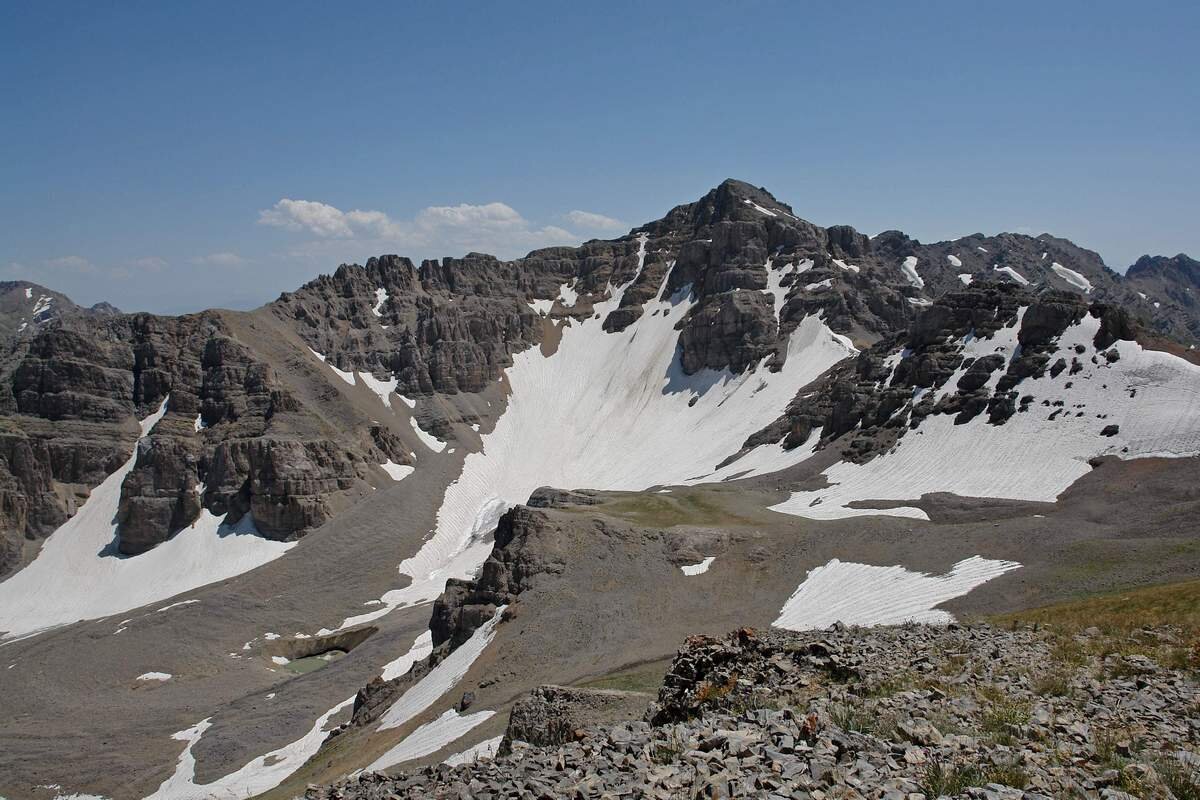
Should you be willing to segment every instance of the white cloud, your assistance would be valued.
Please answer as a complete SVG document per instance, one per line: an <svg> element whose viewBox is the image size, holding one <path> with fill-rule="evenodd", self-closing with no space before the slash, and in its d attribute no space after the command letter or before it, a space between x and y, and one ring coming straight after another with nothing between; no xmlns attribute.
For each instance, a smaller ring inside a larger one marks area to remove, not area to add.
<svg viewBox="0 0 1200 800"><path fill-rule="evenodd" d="M606 231L612 231L623 230L626 226L619 220L602 214L579 210L573 210L564 215L568 222L577 227L585 230Z"/></svg>
<svg viewBox="0 0 1200 800"><path fill-rule="evenodd" d="M77 255L69 255L52 259L45 262L45 266L53 270L58 270L83 274L88 274L96 272L96 266L86 259Z"/></svg>
<svg viewBox="0 0 1200 800"><path fill-rule="evenodd" d="M238 266L246 263L246 259L233 252L227 251L223 251L192 258L191 263L199 265L229 267Z"/></svg>
<svg viewBox="0 0 1200 800"><path fill-rule="evenodd" d="M330 244L311 243L304 249L314 255L346 251L335 241L350 239L377 252L390 248L408 255L432 257L476 251L490 252L504 258L516 257L541 247L579 244L581 237L558 226L535 226L512 207L500 202L426 207L410 220L394 219L382 211L357 209L345 211L321 202L283 198L272 207L259 212L259 224L309 233Z"/></svg>
<svg viewBox="0 0 1200 800"><path fill-rule="evenodd" d="M159 272L168 266L167 260L157 257L145 257L133 261L130 265L135 270L151 272Z"/></svg>

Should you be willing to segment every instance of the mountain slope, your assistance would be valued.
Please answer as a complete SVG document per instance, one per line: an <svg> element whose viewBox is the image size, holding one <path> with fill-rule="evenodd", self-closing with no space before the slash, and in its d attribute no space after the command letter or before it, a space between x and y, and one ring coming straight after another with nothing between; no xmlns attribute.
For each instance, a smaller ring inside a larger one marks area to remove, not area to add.
<svg viewBox="0 0 1200 800"><path fill-rule="evenodd" d="M7 631L0 691L14 710L0 734L0 790L15 796L42 782L119 797L239 796L439 754L492 736L510 702L534 682L572 682L668 655L687 634L805 619L834 592L847 618L879 623L881 606L944 619L942 606L1006 611L1093 583L1096 576L1063 574L1063 560L1106 566L1134 554L1137 564L1103 568L1104 581L1136 584L1157 569L1185 578L1196 562L1163 555L1192 545L1190 480L1199 444L1196 368L1149 336L1126 280L1068 241L1005 234L924 245L893 231L871 239L849 228L812 226L763 190L732 180L616 240L543 250L511 263L480 254L415 264L394 255L342 267L253 312L62 317L13 342L1 368L8 579L0 581L0 631ZM1140 474L1146 495L1097 517L1118 486ZM321 752L324 728L354 718ZM86 751L86 770L63 760ZM545 510L504 512L527 501Z"/></svg>

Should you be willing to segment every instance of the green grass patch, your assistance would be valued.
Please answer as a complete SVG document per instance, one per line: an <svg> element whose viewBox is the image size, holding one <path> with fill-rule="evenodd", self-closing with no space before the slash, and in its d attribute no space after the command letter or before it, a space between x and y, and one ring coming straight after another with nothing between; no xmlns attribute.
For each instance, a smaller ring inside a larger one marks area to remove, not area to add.
<svg viewBox="0 0 1200 800"><path fill-rule="evenodd" d="M645 693L657 695L669 665L669 661L662 661L649 664L644 664L620 670L579 684L581 688L614 690Z"/></svg>
<svg viewBox="0 0 1200 800"><path fill-rule="evenodd" d="M637 525L648 527L667 528L680 525L691 525L708 527L753 525L754 520L730 512L723 506L717 493L698 489L677 489L669 493L641 493L620 495L607 500L602 505L572 507L567 510L585 514L592 514L596 511L625 519Z"/></svg>
<svg viewBox="0 0 1200 800"><path fill-rule="evenodd" d="M1040 624L1053 628L1078 630L1094 626L1109 634L1121 634L1128 633L1147 625L1174 625L1184 630L1187 635L1194 636L1200 631L1200 580L1152 586L1109 594L1100 595L993 617L992 622L999 625L1026 624Z"/></svg>

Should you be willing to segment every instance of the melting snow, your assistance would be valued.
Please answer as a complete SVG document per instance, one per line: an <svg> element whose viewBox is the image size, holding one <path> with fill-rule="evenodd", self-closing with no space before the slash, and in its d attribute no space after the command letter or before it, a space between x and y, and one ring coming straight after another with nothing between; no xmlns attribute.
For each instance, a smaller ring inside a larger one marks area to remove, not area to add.
<svg viewBox="0 0 1200 800"><path fill-rule="evenodd" d="M394 377L389 380L379 380L369 373L361 372L356 374L360 381L379 397L385 407L391 409L391 395L396 389L398 385L398 379Z"/></svg>
<svg viewBox="0 0 1200 800"><path fill-rule="evenodd" d="M440 453L445 449L447 443L440 440L420 428L415 417L410 417L410 423L414 431L422 443L432 451Z"/></svg>
<svg viewBox="0 0 1200 800"><path fill-rule="evenodd" d="M0 628L6 638L27 635L63 624L113 615L249 571L282 555L295 544L271 541L258 536L248 513L233 527L204 509L196 522L148 552L130 558L108 555L118 533L115 523L122 483L136 463L136 448L127 461L96 487L78 511L46 540L34 562L0 583ZM157 411L140 423L145 437L166 412L166 400Z"/></svg>
<svg viewBox="0 0 1200 800"><path fill-rule="evenodd" d="M920 277L916 269L918 261L917 257L913 256L907 256L901 265L901 269L905 277L912 286L919 289L924 288L925 284L924 280Z"/></svg>
<svg viewBox="0 0 1200 800"><path fill-rule="evenodd" d="M398 744L382 755L367 767L367 771L378 771L434 753L463 736L495 714L493 710L486 710L461 716L455 709L448 709L439 717L418 727Z"/></svg>
<svg viewBox="0 0 1200 800"><path fill-rule="evenodd" d="M25 297L27 299L32 299L32 288L26 287L24 291Z"/></svg>
<svg viewBox="0 0 1200 800"><path fill-rule="evenodd" d="M830 487L794 493L774 510L815 519L834 519L865 515L885 515L929 519L923 510L909 506L875 509L849 507L856 501L874 500L898 502L917 499L926 493L949 492L964 497L985 497L1050 502L1091 468L1087 461L1097 455L1183 457L1200 454L1200 403L1196 402L1200 368L1167 353L1144 349L1135 342L1121 341L1113 345L1121 356L1117 362L1092 365L1083 358L1084 370L1071 378L1072 388L1047 374L1022 381L1016 389L1037 399L1027 412L1014 414L1003 426L990 425L983 414L962 425L954 425L953 415L932 415L903 437L894 450L861 464L840 462L824 471ZM1100 322L1089 315L1064 333L1058 344L1065 355L1077 344L1090 350ZM965 355L1015 350L1017 329L1014 325L985 340L973 340ZM1055 409L1040 405L1043 400L1062 399L1072 411L1047 419ZM942 393L950 393L965 370L961 367L943 386ZM1100 437L1100 429L1116 422L1120 432L1114 437Z"/></svg>
<svg viewBox="0 0 1200 800"><path fill-rule="evenodd" d="M748 199L744 199L744 203L751 206L762 213L772 217L776 217L777 213L761 206Z"/></svg>
<svg viewBox="0 0 1200 800"><path fill-rule="evenodd" d="M424 711L458 683L494 638L497 626L506 606L500 606L492 617L475 631L470 638L456 649L395 701L380 718L378 731L401 727ZM419 637L413 647L417 648L420 641Z"/></svg>
<svg viewBox="0 0 1200 800"><path fill-rule="evenodd" d="M157 671L151 671L138 675L136 679L140 681L157 681L164 682L169 680L173 677L171 674Z"/></svg>
<svg viewBox="0 0 1200 800"><path fill-rule="evenodd" d="M413 473L415 468L413 466L396 464L390 460L380 465L383 470L395 481L399 481Z"/></svg>
<svg viewBox="0 0 1200 800"><path fill-rule="evenodd" d="M560 287L560 299L564 308L572 308L576 303L578 298L578 294L573 287L573 284L562 284Z"/></svg>
<svg viewBox="0 0 1200 800"><path fill-rule="evenodd" d="M428 657L432 651L432 633L426 630L415 639L407 652L385 665L381 673L382 680L387 681L397 678L407 673L415 663Z"/></svg>
<svg viewBox="0 0 1200 800"><path fill-rule="evenodd" d="M804 287L806 291L812 291L823 288L832 288L832 279L826 279L818 282L808 284Z"/></svg>
<svg viewBox="0 0 1200 800"><path fill-rule="evenodd" d="M180 601L171 603L156 610L155 614L163 612L176 608L199 603L199 599L190 599L188 600Z"/></svg>
<svg viewBox="0 0 1200 800"><path fill-rule="evenodd" d="M504 736L497 736L481 742L444 760L443 763L452 767L467 764L472 764L479 761L493 759L498 750Z"/></svg>
<svg viewBox="0 0 1200 800"><path fill-rule="evenodd" d="M388 293L385 288L376 288L375 293L376 303L372 309L373 314L377 317L382 317L382 308L389 298Z"/></svg>
<svg viewBox="0 0 1200 800"><path fill-rule="evenodd" d="M994 266L994 270L1006 275L1021 285L1026 286L1031 282L1014 269L1010 267L1004 267Z"/></svg>
<svg viewBox="0 0 1200 800"><path fill-rule="evenodd" d="M707 572L709 568L716 558L714 556L710 556L695 564L680 566L681 571L687 576L695 576Z"/></svg>
<svg viewBox="0 0 1200 800"><path fill-rule="evenodd" d="M860 272L860 268L856 265L848 264L838 259L832 259L833 263L843 270L850 271L856 274Z"/></svg>
<svg viewBox="0 0 1200 800"><path fill-rule="evenodd" d="M1052 262L1051 269L1060 277L1067 282L1087 293L1091 292L1093 288L1092 283L1084 276L1080 273L1063 266L1056 262Z"/></svg>
<svg viewBox="0 0 1200 800"><path fill-rule="evenodd" d="M1147 295L1146 294L1139 291L1139 292L1136 293L1141 297L1141 299L1145 300L1147 299Z"/></svg>
<svg viewBox="0 0 1200 800"><path fill-rule="evenodd" d="M192 749L211 724L211 717L175 734L171 738L188 743L178 760L175 772L146 800L244 800L272 789L298 769L317 751L327 735L325 728L332 716L353 704L353 696L323 714L303 737L253 760L238 770L207 784L195 784L196 761Z"/></svg>
<svg viewBox="0 0 1200 800"><path fill-rule="evenodd" d="M910 621L934 624L947 624L953 621L952 614L934 607L949 600L966 594L979 585L1022 566L1016 562L991 560L973 556L954 565L950 572L937 576L910 571L900 566L877 566L833 560L812 570L783 606L773 626L793 630L823 629L839 621L847 625L894 625Z"/></svg>
<svg viewBox="0 0 1200 800"><path fill-rule="evenodd" d="M947 260L952 266L962 268L962 263L958 256L954 255L946 255Z"/></svg>
<svg viewBox="0 0 1200 800"><path fill-rule="evenodd" d="M928 307L933 305L932 301L925 298L911 298L907 298L910 305L921 307Z"/></svg>
<svg viewBox="0 0 1200 800"><path fill-rule="evenodd" d="M973 276L969 273L961 273L956 276L965 285L970 285L973 280Z"/></svg>
<svg viewBox="0 0 1200 800"><path fill-rule="evenodd" d="M668 300L648 300L643 317L620 333L604 333L600 320L619 303L631 280L595 306L597 317L565 328L557 351L547 358L535 347L516 354L506 376L511 392L507 407L490 431L481 436L482 451L466 454L460 476L446 491L433 535L398 569L412 580L407 587L386 592L381 606L343 621L343 627L365 623L402 606L429 602L440 594L448 577L470 578L491 552L491 533L500 515L540 486L584 486L604 490L641 490L647 487L686 484L737 452L749 436L779 416L798 390L840 360L857 352L845 337L834 334L816 315L805 318L788 339L786 364L773 374L761 363L755 371L741 374L711 370L685 376L679 363L676 325L692 306L687 287ZM763 445L707 478L713 480L747 470L781 469L803 460L810 453L801 447L787 454L776 445ZM630 453L653 453L652 457L630 459Z"/></svg>
<svg viewBox="0 0 1200 800"><path fill-rule="evenodd" d="M985 248L981 246L977 246L977 250L984 253L988 253L989 251Z"/></svg>

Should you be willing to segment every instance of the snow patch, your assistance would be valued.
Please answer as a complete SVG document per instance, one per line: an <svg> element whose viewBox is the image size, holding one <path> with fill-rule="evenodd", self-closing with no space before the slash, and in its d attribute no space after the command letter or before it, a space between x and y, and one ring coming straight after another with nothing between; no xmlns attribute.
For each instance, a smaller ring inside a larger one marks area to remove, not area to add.
<svg viewBox="0 0 1200 800"><path fill-rule="evenodd" d="M1051 269L1062 279L1086 293L1090 293L1093 288L1093 284L1084 276L1080 273L1070 269L1056 262L1052 262Z"/></svg>
<svg viewBox="0 0 1200 800"><path fill-rule="evenodd" d="M470 638L456 649L395 701L381 717L377 730L381 731L401 727L424 711L458 683L494 638L496 630L506 606L500 606L492 617L475 631ZM417 648L421 642L419 637L412 647Z"/></svg>
<svg viewBox="0 0 1200 800"><path fill-rule="evenodd" d="M574 306L578 299L578 293L574 290L574 282L571 284L562 284L560 287L559 297L564 308L570 308Z"/></svg>
<svg viewBox="0 0 1200 800"><path fill-rule="evenodd" d="M834 264L843 270L852 272L857 274L861 271L859 266L850 264L838 259L832 259Z"/></svg>
<svg viewBox="0 0 1200 800"><path fill-rule="evenodd" d="M426 432L419 426L415 417L409 419L411 426L421 442L428 448L434 452L441 453L445 448L447 443Z"/></svg>
<svg viewBox="0 0 1200 800"><path fill-rule="evenodd" d="M384 666L380 676L385 682L400 677L408 672L414 664L428 657L433 649L431 632L427 629L414 640L408 651Z"/></svg>
<svg viewBox="0 0 1200 800"><path fill-rule="evenodd" d="M1030 281L1011 267L1004 267L994 266L994 270L1006 275L1021 285L1026 286L1030 285Z"/></svg>
<svg viewBox="0 0 1200 800"><path fill-rule="evenodd" d="M211 718L206 719L189 728L174 734L171 738L187 743L178 760L175 772L146 800L244 800L274 788L299 768L317 751L327 735L326 726L332 717L353 703L354 698L350 696L317 719L310 730L302 737L251 761L238 770L207 784L195 784L196 759L191 751L211 724Z"/></svg>
<svg viewBox="0 0 1200 800"><path fill-rule="evenodd" d="M804 287L806 291L813 291L824 288L832 288L832 279L826 279L818 282L808 284Z"/></svg>
<svg viewBox="0 0 1200 800"><path fill-rule="evenodd" d="M685 576L695 576L707 572L709 568L716 558L714 556L710 556L695 564L680 566L681 570Z"/></svg>
<svg viewBox="0 0 1200 800"><path fill-rule="evenodd" d="M153 681L164 682L170 680L173 676L172 674L163 672L151 671L138 675L136 679L140 681Z"/></svg>
<svg viewBox="0 0 1200 800"><path fill-rule="evenodd" d="M157 602L204 585L241 574L281 556L296 543L275 542L259 536L249 513L232 525L204 508L195 523L146 553L126 558L112 554L117 535L116 519L122 484L136 463L137 447L126 462L97 486L76 513L46 540L34 562L0 583L0 630L5 638L28 635L85 619L98 619ZM166 413L166 399L158 410L140 423L143 438Z"/></svg>
<svg viewBox="0 0 1200 800"><path fill-rule="evenodd" d="M969 273L961 273L957 275L957 276L960 281L966 286L971 284L973 280L973 276Z"/></svg>
<svg viewBox="0 0 1200 800"><path fill-rule="evenodd" d="M966 594L979 585L1020 567L1016 562L992 560L974 556L954 564L950 572L936 576L910 571L900 566L877 566L833 560L812 570L783 606L773 626L796 631L826 628L836 622L859 626L890 625L913 622L943 625L953 621L953 615L935 606Z"/></svg>
<svg viewBox="0 0 1200 800"><path fill-rule="evenodd" d="M962 267L962 263L959 257L951 254L946 256L947 260L953 267L960 268Z"/></svg>
<svg viewBox="0 0 1200 800"><path fill-rule="evenodd" d="M391 394L394 393L398 385L399 380L394 377L389 380L381 380L368 373L360 372L358 375L359 380L378 396L385 407L391 409Z"/></svg>
<svg viewBox="0 0 1200 800"><path fill-rule="evenodd" d="M907 256L904 260L901 266L901 270L908 282L914 287L918 289L924 288L925 284L924 280L920 277L916 269L918 261L917 257L913 256Z"/></svg>
<svg viewBox="0 0 1200 800"><path fill-rule="evenodd" d="M751 206L758 211L771 217L776 217L777 213L761 206L748 199L744 199L744 203Z"/></svg>
<svg viewBox="0 0 1200 800"><path fill-rule="evenodd" d="M497 736L481 742L444 760L443 763L452 767L467 764L473 764L477 762L494 758L503 739L503 736Z"/></svg>
<svg viewBox="0 0 1200 800"><path fill-rule="evenodd" d="M395 481L399 481L413 473L415 469L414 466L397 464L390 460L380 465L383 470Z"/></svg>
<svg viewBox="0 0 1200 800"><path fill-rule="evenodd" d="M377 317L382 317L382 308L389 298L388 292L383 288L377 288L375 291L376 302L372 309L373 314Z"/></svg>
<svg viewBox="0 0 1200 800"><path fill-rule="evenodd" d="M464 715L460 715L455 709L448 709L439 717L418 727L398 744L386 752L367 767L367 771L378 771L434 753L465 735L495 714L491 709Z"/></svg>

